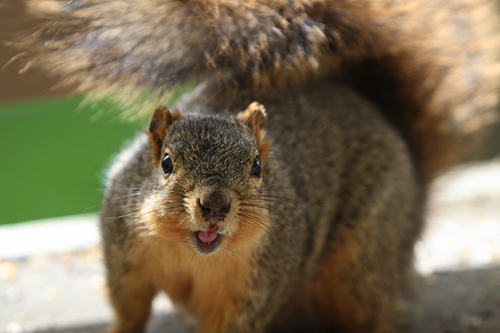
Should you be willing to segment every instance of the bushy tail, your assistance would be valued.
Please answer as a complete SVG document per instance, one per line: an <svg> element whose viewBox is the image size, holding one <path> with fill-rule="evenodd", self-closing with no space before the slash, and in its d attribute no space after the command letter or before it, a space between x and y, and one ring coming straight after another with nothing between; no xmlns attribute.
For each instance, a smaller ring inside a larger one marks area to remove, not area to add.
<svg viewBox="0 0 500 333"><path fill-rule="evenodd" d="M138 88L164 93L189 81L198 81L215 76L224 88L239 91L278 91L316 75L333 75L344 79L377 102L408 141L425 178L429 179L449 164L458 147L474 132L495 117L491 107L496 106L499 89L500 20L491 2L484 0L343 1L339 0L186 0L182 1L164 0L32 0L31 10L53 17L51 22L21 44L24 49L36 50L35 60L79 85L81 91L134 91Z"/></svg>

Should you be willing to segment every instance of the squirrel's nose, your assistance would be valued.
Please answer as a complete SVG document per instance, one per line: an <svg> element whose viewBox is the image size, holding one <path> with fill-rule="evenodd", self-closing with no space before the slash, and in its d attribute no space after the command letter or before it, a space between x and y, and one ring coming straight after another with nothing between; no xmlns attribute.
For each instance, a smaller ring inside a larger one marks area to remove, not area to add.
<svg viewBox="0 0 500 333"><path fill-rule="evenodd" d="M206 203L202 204L199 198L198 200L198 204L201 210L202 214L203 217L208 221L215 224L218 221L224 220L224 219L229 212L231 207L231 201L228 203L224 205L214 205L210 203Z"/></svg>

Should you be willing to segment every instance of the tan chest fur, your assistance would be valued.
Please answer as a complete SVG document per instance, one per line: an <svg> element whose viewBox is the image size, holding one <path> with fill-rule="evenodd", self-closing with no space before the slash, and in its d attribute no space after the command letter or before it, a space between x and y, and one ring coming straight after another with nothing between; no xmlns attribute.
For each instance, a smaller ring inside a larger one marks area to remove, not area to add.
<svg viewBox="0 0 500 333"><path fill-rule="evenodd" d="M205 327L199 327L200 332L212 332L230 317L235 316L236 312L244 298L251 294L250 285L250 279L252 275L250 257L251 259L252 245L232 251L225 251L212 256L201 256L193 252L185 242L176 242L171 239L155 238L154 241L148 241L144 251L146 257L143 275L150 275L154 285L159 289L166 292L175 305L185 310L196 317L200 324L210 324Z"/></svg>

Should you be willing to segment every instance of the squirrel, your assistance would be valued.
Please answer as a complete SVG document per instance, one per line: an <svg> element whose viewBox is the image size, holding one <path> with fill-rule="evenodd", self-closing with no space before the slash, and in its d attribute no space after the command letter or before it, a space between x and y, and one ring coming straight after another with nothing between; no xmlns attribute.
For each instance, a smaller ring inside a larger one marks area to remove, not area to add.
<svg viewBox="0 0 500 333"><path fill-rule="evenodd" d="M151 100L172 94L191 81L196 86L172 108L156 107L146 132L141 134L117 158L109 172L103 204L101 224L110 297L116 316L111 333L143 332L155 293L164 290L179 307L196 318L199 332L393 332L397 329L395 304L411 282L413 249L423 227L427 186L434 177L457 162L461 150L477 137L479 130L494 119L500 84L499 58L500 42L498 12L493 3L485 0L431 1L238 0L228 1L117 0L111 1L85 0L61 1L30 1L30 9L50 20L46 25L19 44L40 65L65 77L68 84L78 83L79 91L99 93L120 92L125 96L152 91Z"/></svg>
<svg viewBox="0 0 500 333"><path fill-rule="evenodd" d="M384 119L377 108L342 83L325 80L290 93L284 105L281 95L262 99L269 111L256 101L237 114L184 114L159 106L155 111L146 134L142 134L117 159L108 175L101 223L110 294L118 319L111 332L141 332L148 317L151 302L157 290L164 290L173 301L197 319L199 332L293 332L294 328L306 332L338 328L350 331L385 332L390 330L393 303L408 278L414 244L422 226L423 194L406 144Z"/></svg>

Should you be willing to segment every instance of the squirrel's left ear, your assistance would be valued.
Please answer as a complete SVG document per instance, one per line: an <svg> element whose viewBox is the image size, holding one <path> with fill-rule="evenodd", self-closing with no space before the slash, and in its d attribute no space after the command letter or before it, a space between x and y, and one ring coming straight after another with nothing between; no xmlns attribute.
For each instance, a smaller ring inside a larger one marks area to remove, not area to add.
<svg viewBox="0 0 500 333"><path fill-rule="evenodd" d="M264 140L265 136L265 131L261 129L267 118L265 107L261 104L257 102L253 102L248 106L246 110L241 112L237 115L237 119L247 125L253 132L257 140L259 150L259 154L261 162L265 162L267 155L270 146L268 142Z"/></svg>
<svg viewBox="0 0 500 333"><path fill-rule="evenodd" d="M246 110L241 112L237 115L237 119L245 123L257 134L260 130L263 124L265 123L267 116L265 109L263 105L257 102L253 102L248 106Z"/></svg>
<svg viewBox="0 0 500 333"><path fill-rule="evenodd" d="M155 110L149 124L149 129L145 131L149 138L153 160L156 165L161 158L161 150L166 132L166 129L175 121L182 117L180 113L176 108L172 111L167 108L169 107L162 106L158 106Z"/></svg>

